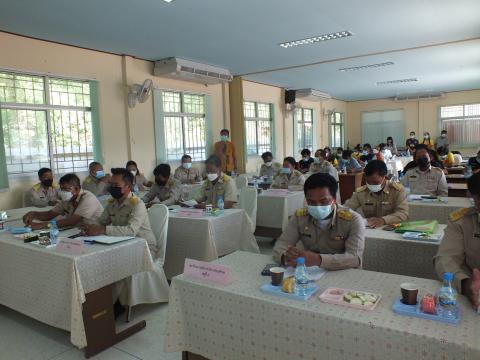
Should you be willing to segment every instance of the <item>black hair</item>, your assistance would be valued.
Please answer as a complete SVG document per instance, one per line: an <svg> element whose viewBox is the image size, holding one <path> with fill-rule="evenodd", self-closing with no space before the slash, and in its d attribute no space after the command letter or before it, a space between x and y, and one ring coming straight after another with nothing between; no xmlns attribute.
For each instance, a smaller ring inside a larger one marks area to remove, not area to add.
<svg viewBox="0 0 480 360"><path fill-rule="evenodd" d="M393 143L394 142L392 137L390 136L388 137L387 138L387 143L390 139L392 142Z"/></svg>
<svg viewBox="0 0 480 360"><path fill-rule="evenodd" d="M327 187L332 197L336 197L338 186L337 181L330 175L326 173L316 173L309 176L304 185L304 192L307 196L307 192L314 189L319 188Z"/></svg>
<svg viewBox="0 0 480 360"><path fill-rule="evenodd" d="M380 143L379 145L379 149L382 150L384 150L386 148L386 144L384 143Z"/></svg>
<svg viewBox="0 0 480 360"><path fill-rule="evenodd" d="M361 150L362 146L361 148L361 144L357 144L354 148L356 150Z"/></svg>
<svg viewBox="0 0 480 360"><path fill-rule="evenodd" d="M317 153L317 152L321 154L319 155L323 158L326 158L327 157L326 152L326 151L322 149L319 149L315 152Z"/></svg>
<svg viewBox="0 0 480 360"><path fill-rule="evenodd" d="M129 160L126 164L125 168L129 169L128 168L128 166L132 166L131 165L135 166L139 174L140 170L138 168L137 163L135 161L131 160Z"/></svg>
<svg viewBox="0 0 480 360"><path fill-rule="evenodd" d="M96 161L94 161L90 163L89 166L89 170L90 170L94 169L92 168L98 165L102 166L100 165L102 164Z"/></svg>
<svg viewBox="0 0 480 360"><path fill-rule="evenodd" d="M428 153L428 149L427 145L423 144L419 144L415 145L415 151L421 150L423 149L427 151Z"/></svg>
<svg viewBox="0 0 480 360"><path fill-rule="evenodd" d="M129 185L133 185L134 179L133 175L125 168L111 168L111 170L112 176L119 175L121 175L124 182Z"/></svg>
<svg viewBox="0 0 480 360"><path fill-rule="evenodd" d="M371 145L369 143L365 143L363 146L363 147L367 147L368 149L372 149Z"/></svg>
<svg viewBox="0 0 480 360"><path fill-rule="evenodd" d="M76 174L72 173L67 173L69 174L66 174L60 178L59 183L61 185L66 184L75 186L79 188L81 187L80 179L79 178Z"/></svg>
<svg viewBox="0 0 480 360"><path fill-rule="evenodd" d="M285 157L284 160L284 162L289 162L294 168L296 165L296 160L292 157Z"/></svg>
<svg viewBox="0 0 480 360"><path fill-rule="evenodd" d="M213 165L218 168L220 168L222 163L221 164L221 160L218 156L214 155L210 155L205 162L205 165Z"/></svg>
<svg viewBox="0 0 480 360"><path fill-rule="evenodd" d="M337 151L342 151L343 154L343 150L344 151L342 147L337 147L336 151L339 152Z"/></svg>
<svg viewBox="0 0 480 360"><path fill-rule="evenodd" d="M331 152L331 148L327 146L323 148L325 149L324 150L329 152L330 153Z"/></svg>
<svg viewBox="0 0 480 360"><path fill-rule="evenodd" d="M221 133L225 132L229 135L230 135L230 131L227 129L223 129L219 132Z"/></svg>
<svg viewBox="0 0 480 360"><path fill-rule="evenodd" d="M267 151L268 152L264 152L261 156L263 160L264 160L269 157L273 158L273 154L271 152Z"/></svg>
<svg viewBox="0 0 480 360"><path fill-rule="evenodd" d="M467 181L467 187L469 191L472 195L479 196L480 196L480 172L478 172L470 176L470 177Z"/></svg>
<svg viewBox="0 0 480 360"><path fill-rule="evenodd" d="M154 171L153 169L153 175L154 173L155 177L160 176L167 178L170 176L171 172L171 168L169 164L162 163L155 167Z"/></svg>
<svg viewBox="0 0 480 360"><path fill-rule="evenodd" d="M352 153L353 153L352 150L347 150L349 149L345 150L342 153L342 157L343 159L347 159L351 157Z"/></svg>
<svg viewBox="0 0 480 360"><path fill-rule="evenodd" d="M302 150L301 153L302 156L307 155L307 156L311 156L311 151L307 148L306 148Z"/></svg>
<svg viewBox="0 0 480 360"><path fill-rule="evenodd" d="M38 172L38 177L41 178L44 174L49 172L52 173L52 170L49 168L44 167L44 168L39 169Z"/></svg>
<svg viewBox="0 0 480 360"><path fill-rule="evenodd" d="M447 133L447 131L448 130L444 129L440 132L443 133Z"/></svg>
<svg viewBox="0 0 480 360"><path fill-rule="evenodd" d="M410 131L409 135L410 134L414 134L415 136L415 131Z"/></svg>
<svg viewBox="0 0 480 360"><path fill-rule="evenodd" d="M373 160L369 162L368 163L365 168L365 176L370 176L376 174L377 174L382 177L387 175L387 167L384 161L378 160Z"/></svg>
<svg viewBox="0 0 480 360"><path fill-rule="evenodd" d="M192 160L192 157L190 155L186 154L182 156L181 161L184 162L182 161L188 159Z"/></svg>

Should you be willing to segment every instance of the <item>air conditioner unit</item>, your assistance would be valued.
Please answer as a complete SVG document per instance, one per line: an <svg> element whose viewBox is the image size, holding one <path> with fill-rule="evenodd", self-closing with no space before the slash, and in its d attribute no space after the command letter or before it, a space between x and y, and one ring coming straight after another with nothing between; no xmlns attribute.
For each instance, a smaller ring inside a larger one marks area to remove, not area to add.
<svg viewBox="0 0 480 360"><path fill-rule="evenodd" d="M438 93L434 93L414 94L397 96L393 98L393 100L399 102L410 101L431 100L441 99L445 97L445 93L440 92Z"/></svg>
<svg viewBox="0 0 480 360"><path fill-rule="evenodd" d="M300 89L296 90L296 97L299 98L312 101L318 101L331 99L331 95L327 93L317 90L309 88L305 89Z"/></svg>
<svg viewBox="0 0 480 360"><path fill-rule="evenodd" d="M169 57L155 62L154 71L154 76L159 76L196 82L204 84L214 84L232 81L233 77L229 70L206 64L199 63L176 57Z"/></svg>

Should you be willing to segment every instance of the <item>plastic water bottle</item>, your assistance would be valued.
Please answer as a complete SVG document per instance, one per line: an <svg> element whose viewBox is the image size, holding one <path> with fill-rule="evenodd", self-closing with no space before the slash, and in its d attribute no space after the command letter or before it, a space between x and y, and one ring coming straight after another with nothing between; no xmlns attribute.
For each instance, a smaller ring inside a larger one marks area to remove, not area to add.
<svg viewBox="0 0 480 360"><path fill-rule="evenodd" d="M452 282L454 278L454 274L450 272L445 272L443 275L443 284L438 293L438 300L442 310L443 310L443 317L455 318L456 316L457 293L453 286L452 287Z"/></svg>
<svg viewBox="0 0 480 360"><path fill-rule="evenodd" d="M140 191L139 188L138 184L134 184L133 188L133 192L138 195Z"/></svg>
<svg viewBox="0 0 480 360"><path fill-rule="evenodd" d="M466 172L465 177L468 178L472 176L472 168L469 164L467 167L467 171Z"/></svg>
<svg viewBox="0 0 480 360"><path fill-rule="evenodd" d="M51 220L50 225L50 242L52 245L56 245L57 244L57 240L59 233L59 231L56 220Z"/></svg>
<svg viewBox="0 0 480 360"><path fill-rule="evenodd" d="M299 257L298 259L297 257L297 264L295 272L295 276L296 292L299 296L303 296L307 294L308 286L310 280L305 264L305 260L303 257Z"/></svg>
<svg viewBox="0 0 480 360"><path fill-rule="evenodd" d="M254 179L253 182L254 187L257 192L258 192L258 180L256 179Z"/></svg>
<svg viewBox="0 0 480 360"><path fill-rule="evenodd" d="M224 208L224 200L222 196L218 196L217 201L217 205L220 211L223 212Z"/></svg>

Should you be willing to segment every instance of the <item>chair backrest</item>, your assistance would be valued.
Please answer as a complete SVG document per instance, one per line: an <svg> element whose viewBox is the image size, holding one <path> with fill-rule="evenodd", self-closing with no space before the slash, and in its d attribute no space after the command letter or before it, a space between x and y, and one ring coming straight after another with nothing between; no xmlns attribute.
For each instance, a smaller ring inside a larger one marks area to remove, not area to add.
<svg viewBox="0 0 480 360"><path fill-rule="evenodd" d="M257 198L258 194L256 189L252 187L245 187L240 190L239 203L239 208L244 209L247 214L250 218L253 224L254 230L256 226L257 206Z"/></svg>
<svg viewBox="0 0 480 360"><path fill-rule="evenodd" d="M148 213L150 223L157 242L157 252L155 261L163 265L165 258L166 247L167 241L168 225L169 213L167 206L160 204L154 204L150 209Z"/></svg>
<svg viewBox="0 0 480 360"><path fill-rule="evenodd" d="M243 188L247 187L248 185L248 178L246 174L241 174L237 176L235 180L237 189L239 191Z"/></svg>

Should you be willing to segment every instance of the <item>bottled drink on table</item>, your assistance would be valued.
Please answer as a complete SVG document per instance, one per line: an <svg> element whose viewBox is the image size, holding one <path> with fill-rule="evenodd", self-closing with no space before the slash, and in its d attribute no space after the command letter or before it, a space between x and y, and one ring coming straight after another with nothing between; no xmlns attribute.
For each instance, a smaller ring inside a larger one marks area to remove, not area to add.
<svg viewBox="0 0 480 360"><path fill-rule="evenodd" d="M305 260L303 257L299 257L298 259L297 257L297 264L295 272L295 277L296 293L301 296L303 296L307 293L308 285L310 280L305 264Z"/></svg>
<svg viewBox="0 0 480 360"><path fill-rule="evenodd" d="M454 278L454 274L450 272L445 272L443 275L443 284L439 291L438 296L438 301L441 308L445 317L450 317L454 318L456 315L457 293L452 284Z"/></svg>
<svg viewBox="0 0 480 360"><path fill-rule="evenodd" d="M222 196L218 196L217 201L217 205L220 211L223 211L224 209L224 200Z"/></svg>
<svg viewBox="0 0 480 360"><path fill-rule="evenodd" d="M56 245L59 232L59 231L56 220L51 220L50 225L50 242L52 245Z"/></svg>

